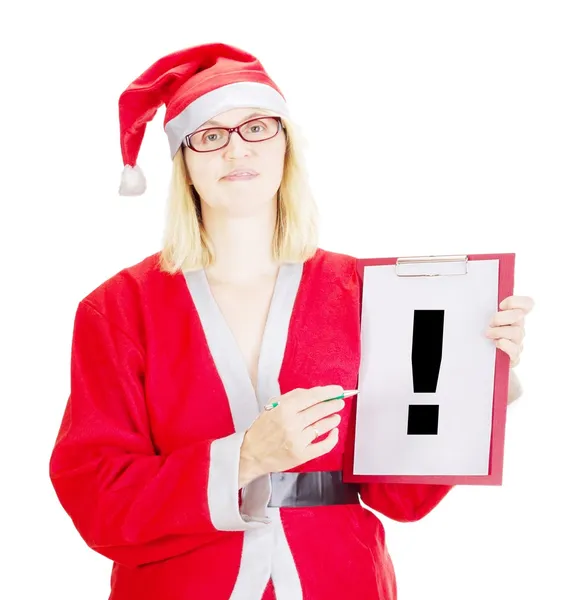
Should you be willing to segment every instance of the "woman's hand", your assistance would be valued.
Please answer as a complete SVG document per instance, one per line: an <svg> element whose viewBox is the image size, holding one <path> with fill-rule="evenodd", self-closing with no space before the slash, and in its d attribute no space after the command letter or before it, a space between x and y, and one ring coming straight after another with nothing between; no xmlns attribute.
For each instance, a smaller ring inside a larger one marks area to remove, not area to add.
<svg viewBox="0 0 575 600"><path fill-rule="evenodd" d="M525 316L533 309L534 303L532 297L522 296L509 296L500 303L500 310L494 315L486 332L486 336L494 340L497 347L509 355L511 368L509 381L508 404L510 404L522 395L522 386L513 368L518 365L523 349L523 343L525 335Z"/></svg>
<svg viewBox="0 0 575 600"><path fill-rule="evenodd" d="M531 297L523 296L509 296L502 301L499 306L500 310L493 316L485 336L495 340L495 345L510 356L510 365L512 368L518 365L523 349L523 342L525 335L525 317L532 309L534 305L534 301Z"/></svg>
<svg viewBox="0 0 575 600"><path fill-rule="evenodd" d="M288 470L327 453L333 449L338 442L340 417L337 413L345 407L344 400L322 401L343 394L343 387L335 385L314 387L310 389L295 389L273 400L280 403L271 410L262 412L245 434L240 453L240 467L239 488L243 487L261 475ZM328 434L323 440L315 441L323 434Z"/></svg>

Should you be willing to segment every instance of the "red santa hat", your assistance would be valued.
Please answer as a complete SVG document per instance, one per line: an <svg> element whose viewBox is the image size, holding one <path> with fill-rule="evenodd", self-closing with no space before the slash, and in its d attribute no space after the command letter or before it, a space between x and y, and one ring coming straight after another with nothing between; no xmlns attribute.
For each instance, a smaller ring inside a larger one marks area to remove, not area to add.
<svg viewBox="0 0 575 600"><path fill-rule="evenodd" d="M119 114L122 157L124 164L119 193L127 196L142 195L146 188L146 180L137 162L147 123L151 121L162 104L166 106L164 129L167 135L172 159L187 135L197 129L201 124L225 111L236 108L250 108L269 109L280 116L288 114L285 98L279 88L271 79L257 58L245 51L225 44L216 43L201 45L175 52L158 60L127 87L119 98Z"/></svg>

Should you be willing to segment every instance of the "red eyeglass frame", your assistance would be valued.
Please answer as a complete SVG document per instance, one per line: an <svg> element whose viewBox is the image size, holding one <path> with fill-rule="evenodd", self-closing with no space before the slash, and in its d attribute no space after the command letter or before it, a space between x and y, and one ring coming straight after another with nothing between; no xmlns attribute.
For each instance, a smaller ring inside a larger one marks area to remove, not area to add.
<svg viewBox="0 0 575 600"><path fill-rule="evenodd" d="M198 130L186 135L184 139L185 146L194 151L200 153L207 153L221 150L230 144L231 136L234 132L238 133L241 139L249 143L257 143L267 141L276 137L283 127L281 117L264 115L264 116L252 118L245 121L234 127L229 128L224 126L217 127L215 126ZM248 140L244 138L240 131L240 128L251 122L264 120L265 119L274 119L278 124L277 131L271 136L262 140ZM192 136L202 132L212 130L224 130L228 132L228 138L226 143L222 146L212 150L199 150L193 147L191 143Z"/></svg>

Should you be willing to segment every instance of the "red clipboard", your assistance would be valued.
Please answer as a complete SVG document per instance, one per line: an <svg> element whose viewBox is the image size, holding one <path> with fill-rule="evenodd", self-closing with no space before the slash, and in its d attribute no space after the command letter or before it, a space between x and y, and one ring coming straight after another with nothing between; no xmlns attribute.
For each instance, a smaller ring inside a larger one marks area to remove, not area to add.
<svg viewBox="0 0 575 600"><path fill-rule="evenodd" d="M351 483L375 483L379 482L444 484L451 485L502 485L505 429L507 411L510 357L504 352L497 348L496 353L494 373L494 390L489 460L489 472L485 475L367 475L354 473L354 456L357 406L361 399L361 391L355 399L350 410L349 431L344 455L343 480ZM502 300L514 293L515 253L499 253L497 254L476 254L440 257L414 257L370 258L357 260L358 274L362 287L365 267L376 265L396 265L396 267L409 262L434 262L451 259L468 261L499 260L498 291L498 305L493 312L497 311Z"/></svg>

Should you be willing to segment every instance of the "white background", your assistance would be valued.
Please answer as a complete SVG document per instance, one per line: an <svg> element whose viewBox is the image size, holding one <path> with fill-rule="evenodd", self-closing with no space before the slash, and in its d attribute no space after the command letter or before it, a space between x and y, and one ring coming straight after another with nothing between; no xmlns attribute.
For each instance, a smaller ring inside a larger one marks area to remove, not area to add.
<svg viewBox="0 0 575 600"><path fill-rule="evenodd" d="M421 522L406 525L385 520L402 600L452 599L573 598L573 368L573 229L575 110L575 21L572 2L516 0L387 2L356 0L337 9L333 2L151 2L122 0L114 3L17 2L2 11L0 233L3 275L1 286L1 539L3 551L0 597L8 600L42 598L102 600L108 597L110 562L85 547L56 500L48 478L48 460L68 394L69 356L73 316L78 300L111 274L159 249L170 168L167 140L162 130L163 108L149 127L139 159L150 186L144 198L122 198L117 195L121 166L116 99L127 85L158 58L177 49L209 41L224 41L255 52L287 95L293 113L307 134L313 186L323 215L322 247L361 256L499 252L517 252L516 293L533 296L538 305L528 319L523 359L517 370L525 389L508 422L503 487L460 487Z"/></svg>

